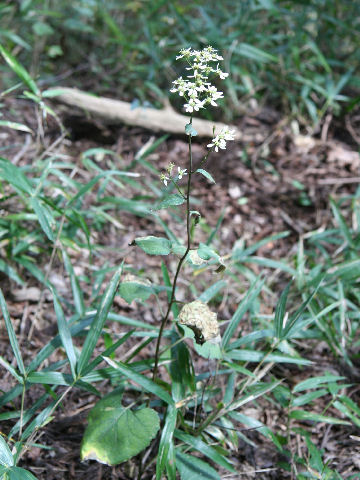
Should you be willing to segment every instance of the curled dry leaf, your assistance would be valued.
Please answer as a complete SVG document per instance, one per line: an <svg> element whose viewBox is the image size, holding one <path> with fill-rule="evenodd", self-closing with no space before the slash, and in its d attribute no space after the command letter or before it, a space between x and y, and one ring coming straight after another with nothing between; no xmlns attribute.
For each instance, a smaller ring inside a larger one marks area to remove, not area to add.
<svg viewBox="0 0 360 480"><path fill-rule="evenodd" d="M179 315L179 323L188 327L194 331L196 342L201 345L207 341L211 340L219 336L219 326L216 313L211 311L206 304L198 300L197 300L183 306Z"/></svg>

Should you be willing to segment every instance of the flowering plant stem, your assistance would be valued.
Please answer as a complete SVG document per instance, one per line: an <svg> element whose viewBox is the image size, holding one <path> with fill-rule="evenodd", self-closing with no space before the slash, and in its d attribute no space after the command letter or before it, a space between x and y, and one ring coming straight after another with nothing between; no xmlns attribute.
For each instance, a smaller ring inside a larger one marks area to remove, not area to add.
<svg viewBox="0 0 360 480"><path fill-rule="evenodd" d="M191 182L192 178L193 170L192 145L192 136L189 135L188 145L189 151L188 175L185 195L186 203L186 219L187 241L186 249L177 266L172 286L172 289L166 313L162 319L157 340L155 352L155 361L152 379L155 381L157 376L158 370L160 347L163 332L171 311L172 305L174 304L175 300L176 287L179 274L183 264L191 248L191 224L190 201ZM192 116L191 114L189 123L192 124Z"/></svg>

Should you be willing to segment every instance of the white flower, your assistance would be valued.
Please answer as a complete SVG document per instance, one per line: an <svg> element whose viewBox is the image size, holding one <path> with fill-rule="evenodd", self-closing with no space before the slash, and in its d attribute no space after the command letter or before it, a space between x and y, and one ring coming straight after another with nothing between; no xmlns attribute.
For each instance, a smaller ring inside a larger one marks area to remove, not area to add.
<svg viewBox="0 0 360 480"><path fill-rule="evenodd" d="M180 179L185 175L187 175L187 169L182 169L179 167L177 167L178 171L178 178Z"/></svg>
<svg viewBox="0 0 360 480"><path fill-rule="evenodd" d="M217 72L219 75L220 79L222 79L222 80L227 78L230 75L227 73L223 72L220 70L217 71Z"/></svg>
<svg viewBox="0 0 360 480"><path fill-rule="evenodd" d="M189 73L186 80L180 77L173 82L173 86L170 91L173 93L177 93L185 99L184 109L188 113L193 113L208 104L217 106L216 100L223 98L223 92L218 91L217 88L207 81L210 74L216 74L222 79L226 78L228 74L221 71L217 64L215 69L209 64L223 59L213 47L209 46L200 51L189 48L182 49L176 59L180 59L185 58L189 64L186 68Z"/></svg>
<svg viewBox="0 0 360 480"><path fill-rule="evenodd" d="M195 98L190 98L190 99L187 104L184 105L185 111L189 113L191 113L194 111L199 111L200 108L204 108L204 101L200 101L199 99Z"/></svg>
<svg viewBox="0 0 360 480"><path fill-rule="evenodd" d="M210 144L207 145L208 149L214 147L215 152L219 152L219 148L222 149L226 149L226 141L234 140L234 136L235 132L234 130L229 130L229 128L227 127L223 127L220 133L213 138Z"/></svg>
<svg viewBox="0 0 360 480"><path fill-rule="evenodd" d="M165 184L163 185L167 186L168 182L170 179L168 176L163 173L160 176L160 180Z"/></svg>

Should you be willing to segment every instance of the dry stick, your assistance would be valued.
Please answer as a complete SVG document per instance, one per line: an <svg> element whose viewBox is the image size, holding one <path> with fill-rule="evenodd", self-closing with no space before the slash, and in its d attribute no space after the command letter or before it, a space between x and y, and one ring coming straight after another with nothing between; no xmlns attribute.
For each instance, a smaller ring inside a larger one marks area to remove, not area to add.
<svg viewBox="0 0 360 480"><path fill-rule="evenodd" d="M170 299L167 311L165 315L162 320L157 340L155 354L155 361L152 380L155 381L157 374L158 370L159 356L160 345L164 329L167 321L170 314L171 309L175 299L175 293L178 276L180 272L183 263L191 247L191 233L190 224L191 220L190 207L190 199L191 181L193 170L192 147L192 137L193 136L189 135L189 159L188 178L186 196L186 200L187 220L186 224L187 230L187 246L184 255L180 258L174 278L172 290ZM192 124L192 115L189 123Z"/></svg>

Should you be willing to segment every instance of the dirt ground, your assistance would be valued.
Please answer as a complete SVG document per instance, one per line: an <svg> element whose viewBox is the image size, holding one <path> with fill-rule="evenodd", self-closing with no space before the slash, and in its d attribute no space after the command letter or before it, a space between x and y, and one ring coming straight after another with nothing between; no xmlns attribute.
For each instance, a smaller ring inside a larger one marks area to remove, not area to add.
<svg viewBox="0 0 360 480"><path fill-rule="evenodd" d="M223 211L224 219L218 233L217 246L225 256L240 239L250 244L275 233L289 231L289 235L276 242L270 242L259 249L257 255L277 260L294 257L300 236L310 231L331 226L333 221L329 205L329 196L336 197L355 192L360 182L359 129L360 122L355 114L348 118L331 118L314 137L296 132L296 128L275 112L265 110L255 115L238 119L238 125L253 141L233 142L226 151L212 156L206 166L217 182L211 186L205 179L195 177L193 196L202 200L197 208L206 220L207 225L213 228ZM26 455L21 465L29 469L39 480L88 479L135 479L134 466L131 462L117 467L110 467L93 462L81 462L79 451L89 409L96 403L96 396L75 389L68 395L52 421L43 430L36 443L49 446L49 450L34 446ZM78 166L75 178L84 182L90 181L90 173L82 168L80 154L90 148L102 147L116 152L126 167L133 162L137 153L147 142L157 140L152 132L124 126L104 126L98 121L85 121L78 114L62 116L70 135L56 143L59 133L51 120L46 127L43 140L45 148L40 148L34 136L6 129L0 132L1 155L19 165L31 165L35 155L46 153L62 156ZM50 296L45 295L41 317L37 309L41 285L33 278L28 278L26 289L20 289L1 275L1 284L26 359L30 358L57 333L57 327ZM145 259L129 245L135 237L160 233L160 229L151 220L120 211L118 218L119 225L109 224L99 233L94 234L93 241L101 245L101 255L95 257L93 268L101 268L107 261L109 266L119 264L123 258L136 269L140 269ZM289 479L290 475L276 465L282 461L273 445L256 432L239 426L241 432L251 443L241 440L232 458L238 466L239 476L223 472L223 479ZM319 447L324 448L332 466L345 478L360 471L360 453L359 432L345 427L318 424L312 433ZM164 169L170 161L185 167L188 147L185 137L170 137L146 159L151 163ZM248 408L246 414L257 418L270 427L285 428L279 406L261 403ZM127 305L120 297L116 297L114 307L117 313L156 323L155 305L147 309L137 304ZM336 372L341 370L324 346L308 345L308 354L316 361L313 374L317 375L326 366ZM33 107L25 101L13 100L8 106L14 121L20 121L37 130ZM49 277L66 297L69 287L60 262L55 258ZM71 258L79 276L87 273L86 255L73 253ZM0 354L11 360L10 348L4 326L0 322ZM228 319L236 308L236 300L230 296L221 306L221 318ZM283 378L301 377L301 370L283 365L277 374ZM181 227L165 210L162 216L176 234L182 235ZM159 267L157 259L147 257L146 275L156 275ZM26 398L27 408L43 393L39 386L32 388ZM13 383L7 372L2 372L0 387L5 392ZM206 152L201 143L194 143L194 162ZM3 214L18 210L19 206L9 202L0 207ZM304 447L298 438L293 438L294 445L299 454ZM285 283L280 273L272 277L275 285ZM96 388L105 393L112 387L105 382ZM154 478L153 464L142 479ZM108 160L106 156L98 160L101 167L106 169ZM12 421L2 422L1 430L8 431ZM136 163L133 170L143 174L142 166ZM271 313L275 298L269 300L268 308ZM360 389L355 382L356 395L360 400ZM114 324L116 334L125 330ZM208 368L200 359L199 370ZM198 242L206 231L200 230ZM257 274L260 267L252 266ZM185 280L182 287L186 296ZM9 405L0 410L6 412Z"/></svg>

